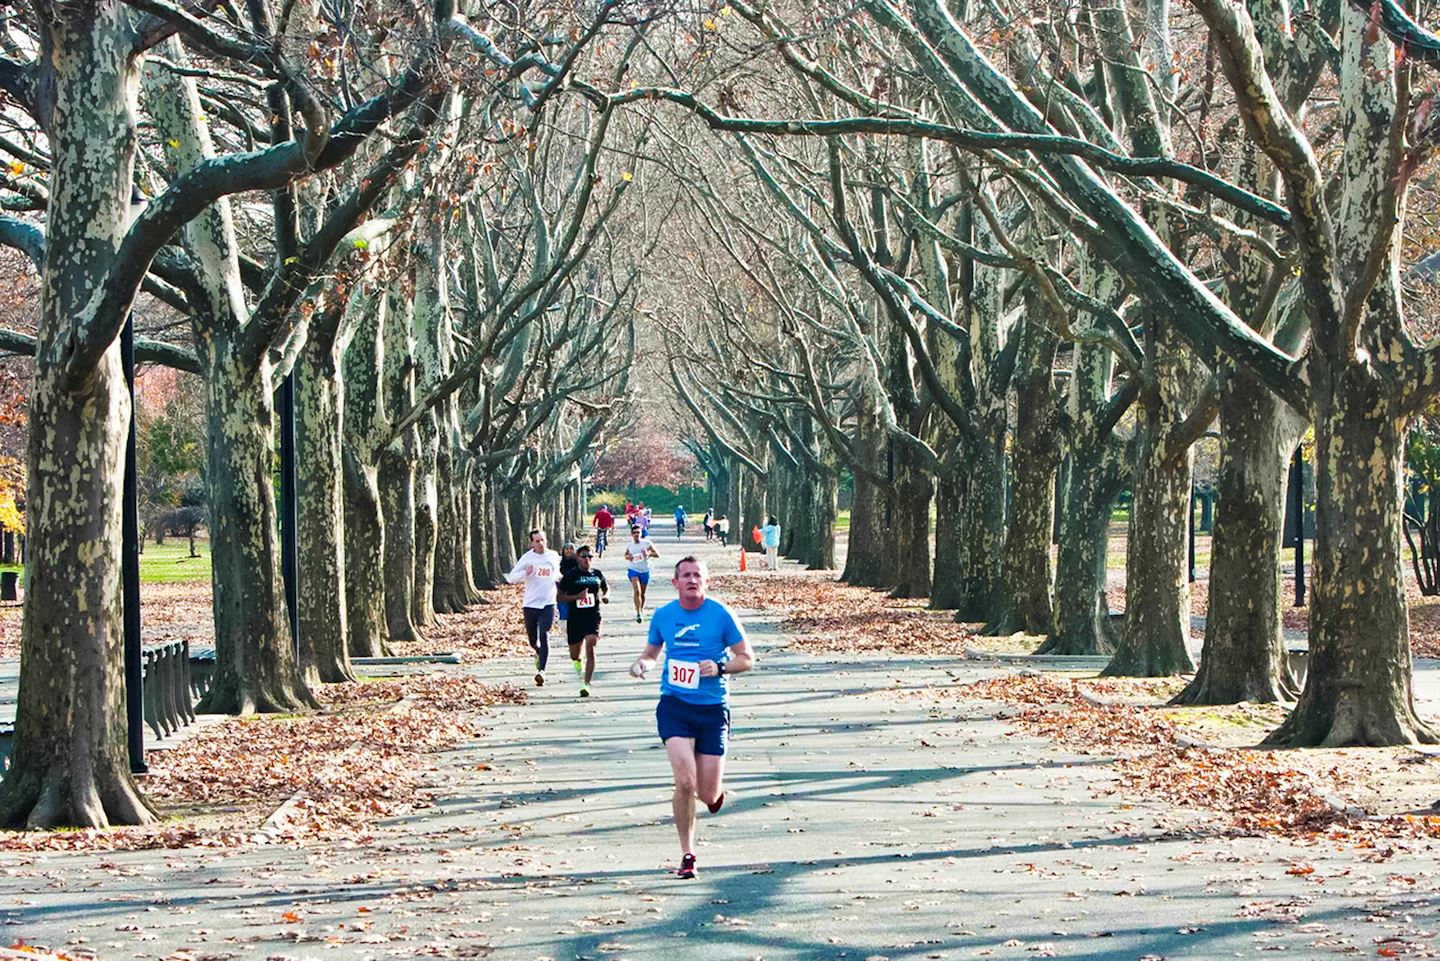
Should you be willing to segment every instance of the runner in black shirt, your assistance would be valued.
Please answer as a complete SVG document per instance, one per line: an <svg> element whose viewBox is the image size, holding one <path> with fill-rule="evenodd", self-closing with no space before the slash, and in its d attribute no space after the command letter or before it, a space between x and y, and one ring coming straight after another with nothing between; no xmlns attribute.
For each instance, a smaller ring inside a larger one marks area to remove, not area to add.
<svg viewBox="0 0 1440 961"><path fill-rule="evenodd" d="M567 637L572 663L581 680L580 697L588 697L590 684L594 676L596 651L601 631L600 604L609 602L608 583L602 571L591 569L592 555L589 545L581 545L576 554L578 567L566 573L557 585L557 599L570 605L570 614L567 622ZM580 658L582 643L585 649L585 660L583 674Z"/></svg>

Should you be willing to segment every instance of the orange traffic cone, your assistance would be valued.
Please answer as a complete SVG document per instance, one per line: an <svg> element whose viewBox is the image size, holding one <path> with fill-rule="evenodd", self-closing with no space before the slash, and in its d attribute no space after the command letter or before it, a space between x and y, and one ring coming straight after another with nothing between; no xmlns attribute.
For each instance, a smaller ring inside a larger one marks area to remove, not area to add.
<svg viewBox="0 0 1440 961"><path fill-rule="evenodd" d="M739 570L744 573L747 569L746 551L743 546L740 549Z"/></svg>

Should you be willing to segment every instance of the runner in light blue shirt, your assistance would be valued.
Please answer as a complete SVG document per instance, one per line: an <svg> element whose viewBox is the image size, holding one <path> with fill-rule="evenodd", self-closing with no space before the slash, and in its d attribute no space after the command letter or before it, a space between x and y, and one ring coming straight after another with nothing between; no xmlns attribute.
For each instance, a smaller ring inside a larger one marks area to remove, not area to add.
<svg viewBox="0 0 1440 961"><path fill-rule="evenodd" d="M694 847L696 797L703 801L711 813L718 812L726 799L723 784L724 759L730 726L728 677L752 669L755 655L738 620L726 606L706 597L709 572L703 561L689 555L677 563L672 581L680 596L653 614L646 646L631 668L632 676L643 678L664 650L666 658L656 716L660 736L665 745L674 776L673 815L683 854L677 877L692 878L697 874Z"/></svg>

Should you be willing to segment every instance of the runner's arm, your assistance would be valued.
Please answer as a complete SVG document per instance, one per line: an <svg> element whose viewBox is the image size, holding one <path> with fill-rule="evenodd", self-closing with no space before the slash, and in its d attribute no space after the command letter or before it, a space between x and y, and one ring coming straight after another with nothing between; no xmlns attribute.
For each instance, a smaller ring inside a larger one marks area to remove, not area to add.
<svg viewBox="0 0 1440 961"><path fill-rule="evenodd" d="M649 669L654 666L662 649L661 645L653 644L647 644L643 651L630 668L630 675L639 678L644 678Z"/></svg>
<svg viewBox="0 0 1440 961"><path fill-rule="evenodd" d="M724 673L727 675L743 673L752 669L754 665L754 653L747 639L741 641L729 647L730 657L724 662ZM711 660L700 661L699 670L700 675L705 677L716 676L720 673L719 663Z"/></svg>
<svg viewBox="0 0 1440 961"><path fill-rule="evenodd" d="M524 580L528 573L526 567L533 567L533 565L524 563L524 557L522 556L521 561L517 562L513 569L505 575L507 582L514 584Z"/></svg>

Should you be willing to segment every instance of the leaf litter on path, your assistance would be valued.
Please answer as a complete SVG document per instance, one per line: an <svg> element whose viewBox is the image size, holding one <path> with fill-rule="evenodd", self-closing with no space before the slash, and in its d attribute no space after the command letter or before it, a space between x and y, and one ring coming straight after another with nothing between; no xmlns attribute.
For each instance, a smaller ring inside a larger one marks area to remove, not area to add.
<svg viewBox="0 0 1440 961"><path fill-rule="evenodd" d="M1216 708L1164 708L1179 683L1175 680L1066 678L1044 675L1012 675L971 683L948 692L943 696L1004 702L1020 708L1006 717L1027 731L1056 741L1082 753L1114 754L1121 792L1209 812L1218 826L1227 833L1284 837L1299 840L1329 839L1364 849L1382 848L1389 842L1440 838L1440 815L1404 812L1372 817L1346 799L1355 789L1356 777L1378 749L1297 752L1212 746L1196 738L1197 726L1187 718L1217 712ZM1256 706L1236 706L1231 713Z"/></svg>
<svg viewBox="0 0 1440 961"><path fill-rule="evenodd" d="M203 729L174 748L150 753L150 773L138 777L142 788L166 819L158 825L64 832L0 832L0 851L133 850L198 846L217 847L362 836L378 821L429 806L432 800L425 786L435 753L481 734L480 716L492 705L523 702L524 692L509 685L490 685L462 673L433 673L377 682L329 685L318 692L327 709L310 715L233 717ZM303 791L281 828L261 833L260 821L282 801Z"/></svg>
<svg viewBox="0 0 1440 961"><path fill-rule="evenodd" d="M794 638L791 645L796 650L819 654L879 653L963 656L965 647L975 637L973 630L955 621L949 612L928 610L924 599L897 599L882 590L856 587L837 581L835 571L814 571L777 573L763 572L716 575L709 580L714 593L731 606L780 615L780 627Z"/></svg>

